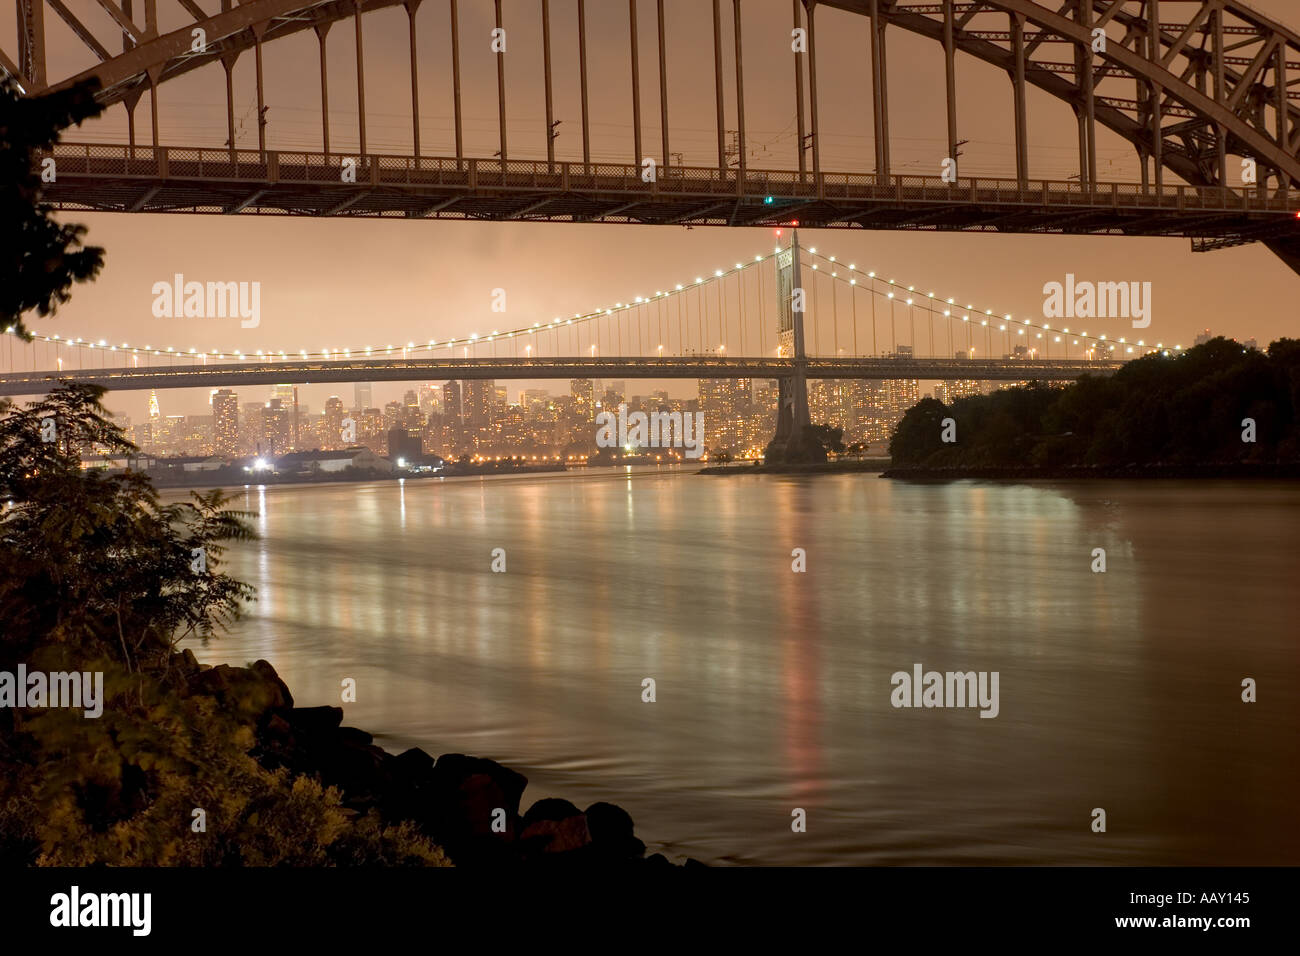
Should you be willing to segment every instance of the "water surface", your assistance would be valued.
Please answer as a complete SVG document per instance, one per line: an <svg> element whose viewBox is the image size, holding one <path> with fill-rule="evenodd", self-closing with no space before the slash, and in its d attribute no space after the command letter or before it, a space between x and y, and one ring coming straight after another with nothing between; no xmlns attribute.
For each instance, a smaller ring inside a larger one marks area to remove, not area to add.
<svg viewBox="0 0 1300 956"><path fill-rule="evenodd" d="M897 483L871 475L702 477L677 472L603 470L579 475L239 488L235 504L254 512L261 541L232 549L230 571L258 587L261 599L232 633L197 650L206 662L270 659L302 705L338 704L341 679L356 678L359 700L346 706L345 722L371 731L385 748L474 753L500 760L529 776L524 805L544 796L623 804L651 849L714 863L784 864L1053 863L1190 864L1300 863L1296 805L1300 768L1296 587L1300 577L1300 485L1231 482ZM1000 672L1000 716L982 720L974 709L894 709L890 675L920 662L927 670ZM1257 680L1259 703L1241 702L1242 678ZM1092 573L1093 548L1106 549L1107 573ZM791 832L793 809L807 811L807 833ZM1089 828L1096 807L1107 810L1107 833ZM807 573L792 572L794 548L807 552ZM495 548L505 549L506 573L490 571ZM655 679L657 701L642 702L643 679Z"/></svg>

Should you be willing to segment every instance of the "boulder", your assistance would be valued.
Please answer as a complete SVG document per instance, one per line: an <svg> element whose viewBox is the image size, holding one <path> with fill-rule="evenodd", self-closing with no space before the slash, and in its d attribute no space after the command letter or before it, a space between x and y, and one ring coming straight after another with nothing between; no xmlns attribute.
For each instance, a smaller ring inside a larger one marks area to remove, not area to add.
<svg viewBox="0 0 1300 956"><path fill-rule="evenodd" d="M513 844L518 828L519 801L528 782L524 776L494 761L460 754L446 754L437 759L429 779L421 788L425 801L417 818L427 833L447 851L458 866L503 862L514 856ZM505 832L493 832L492 825L497 810L504 810Z"/></svg>
<svg viewBox="0 0 1300 956"><path fill-rule="evenodd" d="M601 860L639 860L643 858L645 850L644 842L635 837L633 820L626 810L616 805L604 802L591 804L584 813L595 853Z"/></svg>
<svg viewBox="0 0 1300 956"><path fill-rule="evenodd" d="M585 815L568 800L547 798L535 802L524 815L521 825L520 838L524 851L529 854L544 853L548 854L563 853L582 849L592 842Z"/></svg>
<svg viewBox="0 0 1300 956"><path fill-rule="evenodd" d="M287 713L286 718L296 733L311 736L331 735L340 727L343 716L343 708L325 705L314 707L295 707Z"/></svg>

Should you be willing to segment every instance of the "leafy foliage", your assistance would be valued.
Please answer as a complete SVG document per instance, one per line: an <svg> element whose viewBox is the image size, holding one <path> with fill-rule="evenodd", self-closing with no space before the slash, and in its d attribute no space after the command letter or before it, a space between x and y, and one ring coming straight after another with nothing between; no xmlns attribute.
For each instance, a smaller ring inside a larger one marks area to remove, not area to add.
<svg viewBox="0 0 1300 956"><path fill-rule="evenodd" d="M242 513L227 510L221 492L193 493L191 502L163 503L146 477L136 472L117 474L81 468L81 455L96 450L124 457L137 451L106 415L99 386L64 384L45 398L0 414L0 499L6 506L0 518L0 616L5 620L4 655L22 656L45 644L71 643L85 657L115 659L131 671L165 666L179 642L194 634L209 635L237 617L242 603L253 598L253 588L218 571L226 543L254 537ZM55 441L44 441L52 427Z"/></svg>
<svg viewBox="0 0 1300 956"><path fill-rule="evenodd" d="M190 502L164 503L145 476L82 469L81 456L94 450L127 457L136 450L106 416L99 387L63 383L48 396L21 409L0 404L0 667L13 673L18 662L41 671L103 671L103 715L89 720L78 709L0 709L0 863L54 865L446 865L444 854L408 824L389 825L342 808L339 791L262 765L252 756L259 703L245 698L222 705L210 693L194 690L195 663L175 651L181 639L220 631L254 595L252 588L219 571L227 543L253 538L244 513L228 510L221 492L194 493ZM206 833L191 830L194 808L206 810Z"/></svg>
<svg viewBox="0 0 1300 956"><path fill-rule="evenodd" d="M62 129L99 114L102 108L93 98L99 81L90 81L60 91L22 99L12 78L0 79L0 220L5 226L0 231L0 329L13 328L21 337L30 338L21 316L32 309L42 316L52 315L70 296L71 284L92 279L102 267L104 250L99 247L82 247L85 226L55 223L50 205L42 201L42 183L38 165L39 153L51 150Z"/></svg>
<svg viewBox="0 0 1300 956"><path fill-rule="evenodd" d="M1300 461L1300 341L1285 339L1273 343L1265 354L1220 337L1177 356L1151 355L1127 364L1110 378L1086 377L1062 390L1035 384L957 400L950 406L926 398L907 412L893 433L890 450L895 465L934 467L1045 466L1123 466L1131 464L1227 463L1240 461L1285 462ZM947 416L957 421L958 442L941 442L941 420ZM1256 422L1257 441L1242 442L1242 421L1248 417Z"/></svg>

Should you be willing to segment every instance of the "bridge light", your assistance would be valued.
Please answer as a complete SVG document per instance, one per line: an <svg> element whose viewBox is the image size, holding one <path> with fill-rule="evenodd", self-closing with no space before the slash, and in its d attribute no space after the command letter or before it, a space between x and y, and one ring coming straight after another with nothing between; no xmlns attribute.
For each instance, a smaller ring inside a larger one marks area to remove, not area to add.
<svg viewBox="0 0 1300 956"><path fill-rule="evenodd" d="M876 272L872 271L868 273L868 274L870 278L874 278L876 274L874 273Z"/></svg>
<svg viewBox="0 0 1300 956"><path fill-rule="evenodd" d="M719 270L715 270L715 277L720 277L724 275L724 274L723 270L717 269Z"/></svg>
<svg viewBox="0 0 1300 956"><path fill-rule="evenodd" d="M894 299L894 292L889 292L887 298L891 300Z"/></svg>
<svg viewBox="0 0 1300 956"><path fill-rule="evenodd" d="M987 320L981 320L981 325L986 327L988 324Z"/></svg>
<svg viewBox="0 0 1300 956"><path fill-rule="evenodd" d="M935 298L935 294L933 292L929 292L927 297L932 299Z"/></svg>
<svg viewBox="0 0 1300 956"><path fill-rule="evenodd" d="M851 285L856 285L856 279L851 279L850 282Z"/></svg>
<svg viewBox="0 0 1300 956"><path fill-rule="evenodd" d="M953 298L949 298L946 300L949 305L955 304Z"/></svg>
<svg viewBox="0 0 1300 956"><path fill-rule="evenodd" d="M951 310L944 310L944 316L947 317L951 315Z"/></svg>
<svg viewBox="0 0 1300 956"><path fill-rule="evenodd" d="M910 306L914 303L912 298L908 298L905 303Z"/></svg>
<svg viewBox="0 0 1300 956"><path fill-rule="evenodd" d="M829 261L833 262L837 261L835 256L830 256Z"/></svg>
<svg viewBox="0 0 1300 956"><path fill-rule="evenodd" d="M696 282L698 284L702 283L705 280L701 277L697 277Z"/></svg>
<svg viewBox="0 0 1300 956"><path fill-rule="evenodd" d="M816 254L817 251L815 247L809 250L811 254Z"/></svg>
<svg viewBox="0 0 1300 956"><path fill-rule="evenodd" d="M812 267L813 271L817 271L818 269L818 265L813 263Z"/></svg>
<svg viewBox="0 0 1300 956"><path fill-rule="evenodd" d="M756 255L754 258L755 262L761 262L764 258L760 255Z"/></svg>
<svg viewBox="0 0 1300 956"><path fill-rule="evenodd" d="M738 271L744 268L743 264L739 262L737 262L735 267Z"/></svg>

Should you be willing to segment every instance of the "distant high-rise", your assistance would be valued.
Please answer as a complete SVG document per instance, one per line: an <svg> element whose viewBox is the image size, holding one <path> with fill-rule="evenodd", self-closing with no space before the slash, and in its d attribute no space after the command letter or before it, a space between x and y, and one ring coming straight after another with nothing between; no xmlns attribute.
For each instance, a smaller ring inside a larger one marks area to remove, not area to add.
<svg viewBox="0 0 1300 956"><path fill-rule="evenodd" d="M593 381L589 379L575 379L570 381L570 393L573 399L575 412L583 421L594 421L595 390Z"/></svg>
<svg viewBox="0 0 1300 956"><path fill-rule="evenodd" d="M347 416L341 397L332 396L325 402L324 421L324 433L322 443L324 450L338 450L344 447L343 436L343 421Z"/></svg>
<svg viewBox="0 0 1300 956"><path fill-rule="evenodd" d="M369 383L356 383L354 386L354 407L363 411L372 407L372 385Z"/></svg>
<svg viewBox="0 0 1300 956"><path fill-rule="evenodd" d="M263 452L272 455L282 455L289 451L291 443L291 408L285 407L281 399L276 398L267 403L262 413L262 426Z"/></svg>
<svg viewBox="0 0 1300 956"><path fill-rule="evenodd" d="M465 427L472 430L486 428L490 425L495 397L495 386L492 381L472 380L464 383L463 395Z"/></svg>
<svg viewBox="0 0 1300 956"><path fill-rule="evenodd" d="M218 456L233 457L238 453L239 443L239 429L238 396L232 389L218 389L211 394L211 405L213 413L213 453Z"/></svg>
<svg viewBox="0 0 1300 956"><path fill-rule="evenodd" d="M1210 329L1206 328L1195 336L1194 342L1194 346L1198 346L1207 343L1213 336Z"/></svg>
<svg viewBox="0 0 1300 956"><path fill-rule="evenodd" d="M425 385L418 388L419 410L426 419L430 415L442 412L441 390L437 387L432 385Z"/></svg>
<svg viewBox="0 0 1300 956"><path fill-rule="evenodd" d="M753 388L750 379L729 379L717 380L701 379L699 383L699 404L704 416L704 436L706 446L711 453L727 451L733 454L742 454L750 450L758 441L752 422Z"/></svg>

